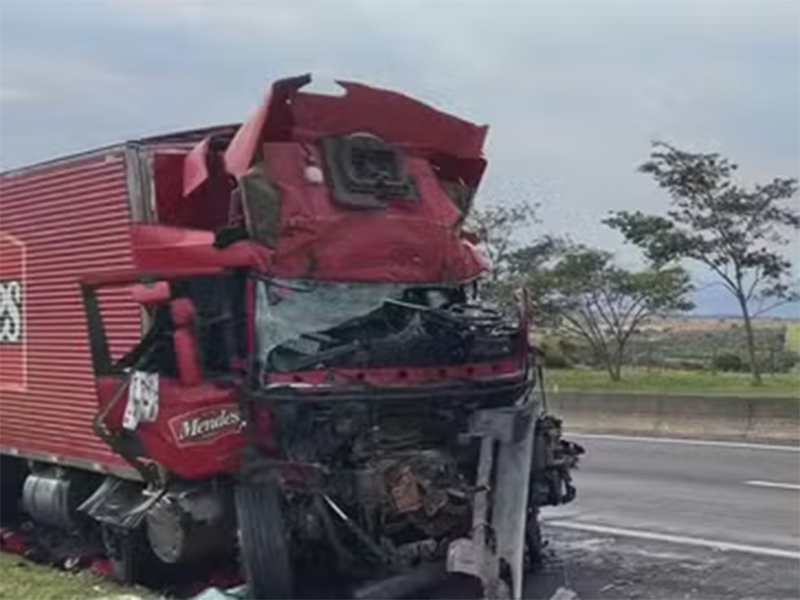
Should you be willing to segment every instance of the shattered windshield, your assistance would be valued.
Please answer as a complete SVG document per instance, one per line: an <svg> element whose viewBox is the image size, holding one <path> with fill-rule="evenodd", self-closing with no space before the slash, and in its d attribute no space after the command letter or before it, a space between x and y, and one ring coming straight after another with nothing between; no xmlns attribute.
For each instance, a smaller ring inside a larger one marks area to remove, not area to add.
<svg viewBox="0 0 800 600"><path fill-rule="evenodd" d="M256 321L258 350L261 363L265 364L269 353L278 346L290 340L300 339L305 335L326 330L381 307L386 298L401 298L406 285L394 283L343 283L270 280L257 282Z"/></svg>
<svg viewBox="0 0 800 600"><path fill-rule="evenodd" d="M439 366L494 359L512 354L512 341L517 326L492 310L469 304L465 288L462 284L430 286L390 283L347 283L259 280L257 284L256 315L256 333L260 363L266 371L295 371L325 368L358 368L396 366Z"/></svg>

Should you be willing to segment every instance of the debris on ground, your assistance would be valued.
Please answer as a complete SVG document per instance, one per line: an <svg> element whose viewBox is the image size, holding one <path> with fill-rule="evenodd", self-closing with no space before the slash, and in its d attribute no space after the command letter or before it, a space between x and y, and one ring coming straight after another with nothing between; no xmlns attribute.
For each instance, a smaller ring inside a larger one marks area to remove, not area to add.
<svg viewBox="0 0 800 600"><path fill-rule="evenodd" d="M559 587L556 591L553 596L551 596L550 600L578 600L578 596L574 590L564 587Z"/></svg>
<svg viewBox="0 0 800 600"><path fill-rule="evenodd" d="M207 589L192 599L193 600L239 600L245 597L246 590L244 586L240 586L235 588L224 590L217 587L212 587Z"/></svg>

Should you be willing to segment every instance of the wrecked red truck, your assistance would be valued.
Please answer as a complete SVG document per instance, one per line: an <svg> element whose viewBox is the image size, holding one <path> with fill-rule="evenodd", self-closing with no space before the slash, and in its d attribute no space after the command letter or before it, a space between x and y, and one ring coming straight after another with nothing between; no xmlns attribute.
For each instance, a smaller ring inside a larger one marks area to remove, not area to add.
<svg viewBox="0 0 800 600"><path fill-rule="evenodd" d="M136 581L154 565L191 565L236 556L253 598L291 598L302 587L303 573L331 576L352 597L401 597L461 572L478 578L486 598L520 598L525 567L540 552L539 507L570 502L576 494L569 475L582 449L561 438L561 423L544 409L538 356L529 343L530 309L523 293L517 313L509 316L479 300L485 262L463 227L486 166L482 151L487 130L395 92L344 82L341 97L304 92L309 76L275 82L265 102L245 123L147 138L6 172L0 178L1 319L0 438L3 516L22 515L39 526L98 534L120 580Z"/></svg>

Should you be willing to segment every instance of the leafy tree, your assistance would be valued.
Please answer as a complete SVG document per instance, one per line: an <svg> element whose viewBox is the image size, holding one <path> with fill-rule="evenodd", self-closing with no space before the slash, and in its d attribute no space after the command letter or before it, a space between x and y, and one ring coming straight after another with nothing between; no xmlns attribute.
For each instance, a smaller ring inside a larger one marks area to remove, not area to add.
<svg viewBox="0 0 800 600"><path fill-rule="evenodd" d="M516 250L508 256L507 265L507 271L504 277L496 286L507 296L514 290L524 287L527 291L534 310L534 317L537 325L551 325L558 319L559 307L552 297L552 278L550 270L555 261L571 247L569 242L561 238L545 235L530 244Z"/></svg>
<svg viewBox="0 0 800 600"><path fill-rule="evenodd" d="M507 270L509 274L516 276L523 276L530 273L543 270L552 260L554 256L564 252L569 246L566 240L546 234L531 243L509 253L506 260Z"/></svg>
<svg viewBox="0 0 800 600"><path fill-rule="evenodd" d="M672 208L665 217L634 212L616 212L604 222L620 231L628 241L643 249L647 257L657 264L665 264L683 259L692 259L705 265L720 278L726 289L736 298L742 313L753 384L761 384L752 320L755 316L799 297L790 280L792 264L778 249L790 242L785 230L800 228L800 213L788 201L798 192L797 179L776 178L767 183L746 187L735 181L734 176L737 166L717 153L687 153L663 142L655 142L649 161L640 166L639 171L649 175L670 194Z"/></svg>
<svg viewBox="0 0 800 600"><path fill-rule="evenodd" d="M606 368L612 380L621 380L621 367L624 361L626 345L637 328L650 317L678 310L689 310L692 306L687 297L691 289L689 274L679 266L664 268L650 267L637 272L625 270L613 264L612 255L604 251L576 246L568 249L556 264L546 272L549 287L548 300L550 307L560 315L564 330L585 340Z"/></svg>
<svg viewBox="0 0 800 600"><path fill-rule="evenodd" d="M533 276L544 261L556 251L556 242L549 237L537 238L530 244L520 247L519 239L526 230L539 223L536 213L538 205L524 201L509 205L501 204L475 210L471 213L466 226L475 233L483 250L490 262L488 277L483 285L484 296L500 305L511 305L516 303L515 294L524 285L531 294L531 299L536 305L538 294Z"/></svg>
<svg viewBox="0 0 800 600"><path fill-rule="evenodd" d="M539 222L536 215L537 205L523 201L510 205L500 204L482 209L476 209L471 212L466 226L478 236L482 248L491 264L489 276L491 282L496 283L509 273L510 260L518 246L515 242L515 236L523 229Z"/></svg>
<svg viewBox="0 0 800 600"><path fill-rule="evenodd" d="M475 233L491 265L488 277L484 284L484 296L502 306L512 307L518 301L517 292L524 287L533 306L534 321L539 325L552 323L557 313L550 299L550 278L546 269L566 247L566 241L548 235L540 236L527 236L530 241L524 245L519 243L520 234L539 223L536 213L538 205L524 201L510 205L497 205L473 211L466 226Z"/></svg>

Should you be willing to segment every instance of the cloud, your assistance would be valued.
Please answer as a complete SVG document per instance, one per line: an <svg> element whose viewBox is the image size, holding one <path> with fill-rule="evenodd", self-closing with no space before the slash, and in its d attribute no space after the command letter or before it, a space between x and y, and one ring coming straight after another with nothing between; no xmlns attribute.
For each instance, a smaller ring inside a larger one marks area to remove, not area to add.
<svg viewBox="0 0 800 600"><path fill-rule="evenodd" d="M2 87L0 94L0 103L18 103L23 102L28 105L36 103L50 107L55 107L62 103L78 102L89 97L93 101L106 106L112 110L132 106L137 87L142 82L137 78L120 72L116 69L101 62L49 55L41 56L26 54L9 56L4 54L3 59L0 63L0 80Z"/></svg>
<svg viewBox="0 0 800 600"><path fill-rule="evenodd" d="M492 202L530 198L541 201L545 228L552 233L569 233L580 241L616 249L626 261L635 256L615 233L597 224L610 209L666 210L668 198L634 168L647 156L651 139L666 139L689 148L719 151L740 163L746 179L797 175L800 162L800 4L781 0L647 1L456 1L386 0L380 1L116 0L108 2L52 1L41 11L44 1L4 3L0 31L0 126L3 167L126 137L243 119L258 103L271 79L311 71L316 77L352 79L400 90L491 127L487 151L491 164L479 201Z"/></svg>
<svg viewBox="0 0 800 600"><path fill-rule="evenodd" d="M0 90L0 105L4 104L21 103L33 100L36 96L36 92L30 89L27 89L23 87L12 87L5 85Z"/></svg>

